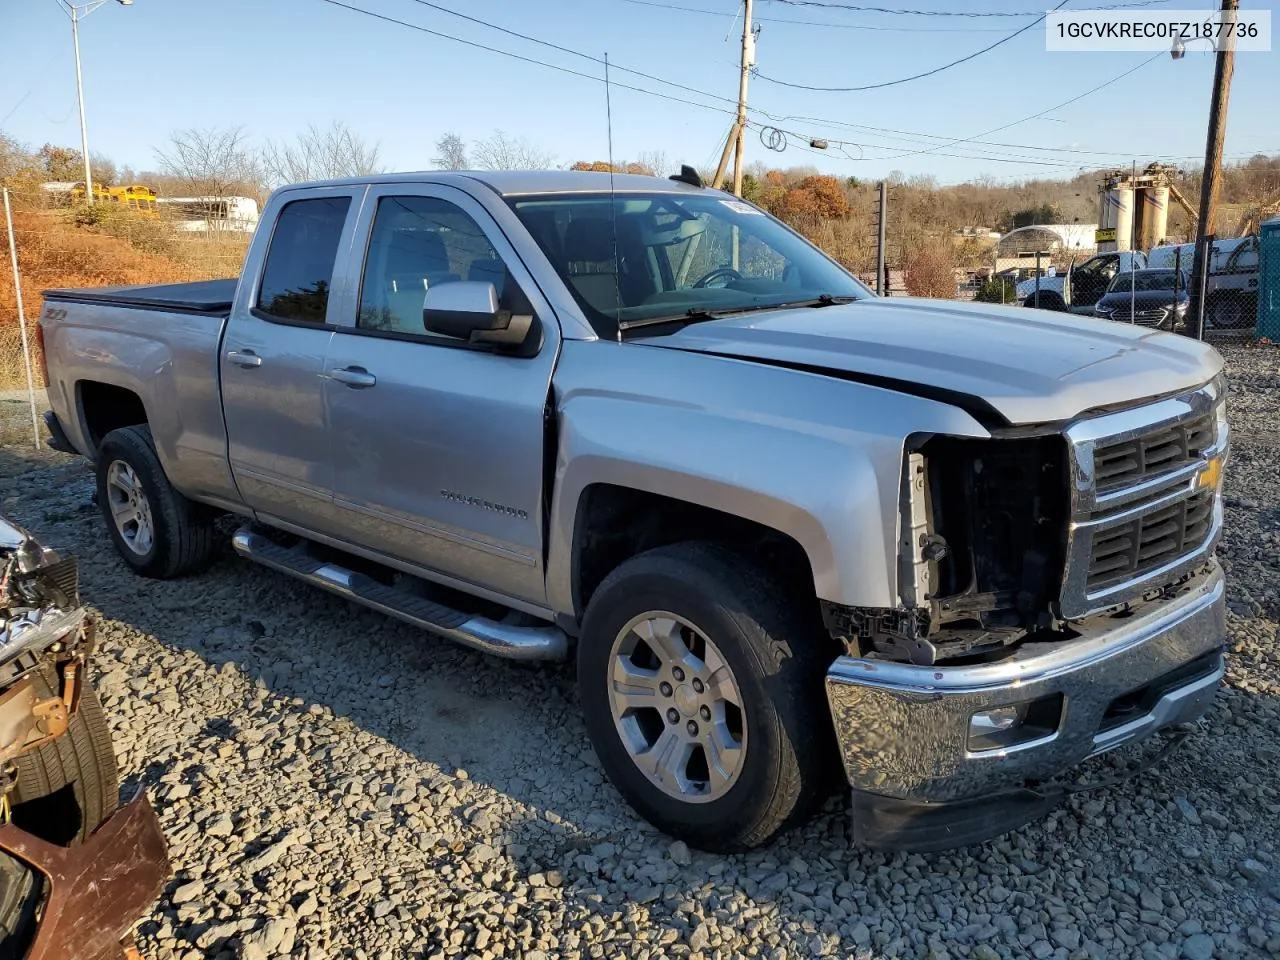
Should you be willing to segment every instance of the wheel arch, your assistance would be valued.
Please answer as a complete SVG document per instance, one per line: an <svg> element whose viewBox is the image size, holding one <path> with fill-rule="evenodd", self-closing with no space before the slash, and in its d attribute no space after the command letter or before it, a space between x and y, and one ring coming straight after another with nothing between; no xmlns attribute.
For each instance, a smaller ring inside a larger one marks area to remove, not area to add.
<svg viewBox="0 0 1280 960"><path fill-rule="evenodd" d="M710 497L691 500L652 490L597 481L582 489L575 509L569 561L572 607L579 619L594 592L609 573L631 557L652 549L688 541L715 542L754 559L801 594L816 599L814 560L831 567L835 558L820 526L813 517L797 516L792 528L808 541L808 547L794 534L756 519L709 505ZM773 503L759 510L776 510L780 505Z"/></svg>

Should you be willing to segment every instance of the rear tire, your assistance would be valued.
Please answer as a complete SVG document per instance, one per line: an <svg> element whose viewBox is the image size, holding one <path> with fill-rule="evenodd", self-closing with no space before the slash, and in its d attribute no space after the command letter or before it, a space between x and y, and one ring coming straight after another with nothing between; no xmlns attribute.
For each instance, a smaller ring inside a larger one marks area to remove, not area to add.
<svg viewBox="0 0 1280 960"><path fill-rule="evenodd" d="M765 843L780 831L808 816L825 796L839 763L824 688L824 672L834 658L813 602L811 612L745 559L714 544L686 543L648 551L622 564L596 589L587 608L578 650L578 685L588 731L606 774L627 800L650 823L695 847L720 853L741 850ZM683 647L672 657L653 656L652 646L672 647L644 636L658 637L657 622L675 627L663 636L686 645L692 659L685 661ZM654 697L639 707L618 708L624 694L648 686ZM707 705L712 688L733 691L725 702L740 701L740 710ZM709 772L712 753L731 759ZM681 663L689 676L672 672L672 663ZM697 746L698 733L713 746ZM687 758L668 764L663 755ZM659 773L642 770L646 759ZM712 675L721 679L698 685Z"/></svg>
<svg viewBox="0 0 1280 960"><path fill-rule="evenodd" d="M1234 330L1252 327L1256 324L1257 309L1256 295L1242 294L1238 296L1224 295L1213 298L1205 306L1205 327L1209 329L1222 330Z"/></svg>
<svg viewBox="0 0 1280 960"><path fill-rule="evenodd" d="M150 578L167 579L194 572L208 563L215 551L213 515L208 509L188 499L171 487L156 453L150 430L145 424L111 430L100 444L97 457L97 498L110 535L119 555L137 572Z"/></svg>

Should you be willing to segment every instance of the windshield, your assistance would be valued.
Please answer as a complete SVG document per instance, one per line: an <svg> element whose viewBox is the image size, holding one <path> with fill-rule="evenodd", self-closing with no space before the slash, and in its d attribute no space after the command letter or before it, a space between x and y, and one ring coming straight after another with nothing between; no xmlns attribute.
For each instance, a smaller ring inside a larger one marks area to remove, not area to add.
<svg viewBox="0 0 1280 960"><path fill-rule="evenodd" d="M1110 284L1108 292L1140 292L1173 291L1175 284L1176 270L1143 270L1132 273L1120 273ZM1185 277L1178 280L1178 288L1186 289Z"/></svg>
<svg viewBox="0 0 1280 960"><path fill-rule="evenodd" d="M522 197L511 201L516 214L541 248L601 336L615 337L619 327L732 313L830 298L861 298L873 295L863 284L791 230L748 203L717 193L608 194L604 193Z"/></svg>

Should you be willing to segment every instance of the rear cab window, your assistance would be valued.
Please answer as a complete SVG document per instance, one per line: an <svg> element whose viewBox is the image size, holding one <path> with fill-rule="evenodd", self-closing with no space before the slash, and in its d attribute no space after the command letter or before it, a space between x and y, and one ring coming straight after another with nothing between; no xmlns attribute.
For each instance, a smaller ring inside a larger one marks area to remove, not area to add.
<svg viewBox="0 0 1280 960"><path fill-rule="evenodd" d="M350 196L325 196L292 201L281 208L266 256L256 307L268 320L324 325L340 239L351 202Z"/></svg>

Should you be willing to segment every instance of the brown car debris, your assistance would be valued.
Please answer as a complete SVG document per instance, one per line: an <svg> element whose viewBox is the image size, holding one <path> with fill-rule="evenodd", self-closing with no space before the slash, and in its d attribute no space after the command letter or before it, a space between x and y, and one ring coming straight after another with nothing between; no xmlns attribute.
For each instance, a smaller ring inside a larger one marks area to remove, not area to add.
<svg viewBox="0 0 1280 960"><path fill-rule="evenodd" d="M132 927L155 901L170 873L167 846L157 816L141 787L121 806L114 758L97 694L87 679L87 666L94 647L94 621L79 603L76 562L39 545L26 531L0 517L0 957L27 960L133 960L139 956L132 943ZM52 803L54 795L68 793L76 799L80 822L69 824L66 802Z"/></svg>

